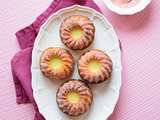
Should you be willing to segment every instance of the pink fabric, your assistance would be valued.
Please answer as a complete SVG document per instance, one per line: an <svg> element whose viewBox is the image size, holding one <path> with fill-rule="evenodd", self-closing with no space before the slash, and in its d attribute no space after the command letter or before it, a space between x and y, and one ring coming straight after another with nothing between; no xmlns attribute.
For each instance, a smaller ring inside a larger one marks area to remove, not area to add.
<svg viewBox="0 0 160 120"><path fill-rule="evenodd" d="M159 0L152 0L151 4L143 11L134 15L130 16L122 16L118 15L106 10L103 4L100 3L99 6L104 14L114 27L121 42L122 52L122 64L123 68L122 75L122 87L120 93L120 97L116 107L114 111L109 120L160 120L160 76L159 78L160 72L160 11L160 7Z"/></svg>
<svg viewBox="0 0 160 120"><path fill-rule="evenodd" d="M160 120L160 82L159 78L160 72L160 11L160 7L159 0L152 0L152 3L142 12L132 16L123 16L117 15L109 11L100 0L96 0L98 4L108 20L109 20L114 27L117 33L122 45L122 57L123 65L122 80L123 82L120 94L120 98L114 111L109 120ZM18 30L24 26L28 24L36 18L36 16L46 9L46 6L50 5L51 0L1 0L0 9L0 27L1 25L0 34L0 83L0 120L32 120L35 113L31 104L25 104L17 105L15 101L15 92L10 67L10 61L13 56L19 49L14 33Z"/></svg>
<svg viewBox="0 0 160 120"><path fill-rule="evenodd" d="M12 60L11 64L12 72L16 90L17 103L21 104L22 103L26 103L31 102L34 106L36 111L35 120L42 120L43 118L38 111L38 109L33 97L33 94L31 86L31 70L30 72L31 66L31 61L32 49L34 42L35 39L38 33L40 26L46 21L49 16L58 10L62 8L67 7L72 5L77 4L90 7L100 12L99 8L96 5L92 0L80 0L82 1L76 0L54 0L46 11L39 16L32 24L17 32L16 35L17 38L20 46L22 50L16 54Z"/></svg>

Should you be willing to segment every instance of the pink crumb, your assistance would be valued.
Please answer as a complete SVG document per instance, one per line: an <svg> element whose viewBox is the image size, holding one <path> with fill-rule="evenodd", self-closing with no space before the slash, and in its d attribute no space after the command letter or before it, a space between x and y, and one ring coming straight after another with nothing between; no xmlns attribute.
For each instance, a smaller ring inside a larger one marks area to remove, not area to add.
<svg viewBox="0 0 160 120"><path fill-rule="evenodd" d="M132 7L136 5L140 0L112 0L112 2L116 5L120 7Z"/></svg>

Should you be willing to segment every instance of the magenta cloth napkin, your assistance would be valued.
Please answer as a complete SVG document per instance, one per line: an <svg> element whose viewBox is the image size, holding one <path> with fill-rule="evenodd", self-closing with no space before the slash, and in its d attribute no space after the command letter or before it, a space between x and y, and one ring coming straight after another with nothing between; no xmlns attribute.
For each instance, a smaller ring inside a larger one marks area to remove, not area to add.
<svg viewBox="0 0 160 120"><path fill-rule="evenodd" d="M31 62L32 50L35 39L38 33L40 27L48 18L51 15L55 12L62 8L71 6L75 4L91 7L100 12L100 10L95 3L91 0L54 0L48 8L39 16L37 18L32 24L22 29L16 33L16 36L20 46L21 50L21 51L16 54L13 58L11 62L11 66L12 70L13 78L15 84L16 92L17 103L19 104L26 103L32 103L35 109L36 113L35 118L34 120L44 120L43 116L38 112L38 109L33 97L33 93L31 85Z"/></svg>

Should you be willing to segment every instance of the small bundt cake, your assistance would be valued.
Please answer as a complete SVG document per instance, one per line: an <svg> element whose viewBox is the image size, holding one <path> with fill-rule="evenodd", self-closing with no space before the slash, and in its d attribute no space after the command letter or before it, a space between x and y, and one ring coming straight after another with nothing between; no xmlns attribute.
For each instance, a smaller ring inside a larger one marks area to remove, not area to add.
<svg viewBox="0 0 160 120"><path fill-rule="evenodd" d="M100 83L106 80L110 77L112 70L112 62L110 58L107 54L100 50L94 49L87 52L82 55L81 56L78 62L78 70L80 75L82 79L90 83Z"/></svg>
<svg viewBox="0 0 160 120"><path fill-rule="evenodd" d="M56 99L58 106L62 112L63 112L70 116L78 116L84 113L89 109L92 102L93 96L91 90L88 85L80 80L71 80L67 82L66 82L60 86L59 90L58 88Z"/></svg>
<svg viewBox="0 0 160 120"><path fill-rule="evenodd" d="M62 23L60 27L60 36L63 43L69 48L73 50L82 50L86 48L93 42L94 38L95 27L94 26L90 19L88 17L79 15L75 15L73 16L67 17Z"/></svg>
<svg viewBox="0 0 160 120"><path fill-rule="evenodd" d="M61 80L68 79L72 74L74 65L74 61L72 56L69 52L68 50L61 48L52 48L50 47L43 51L43 52L40 58L40 69L44 75L50 79L57 80Z"/></svg>

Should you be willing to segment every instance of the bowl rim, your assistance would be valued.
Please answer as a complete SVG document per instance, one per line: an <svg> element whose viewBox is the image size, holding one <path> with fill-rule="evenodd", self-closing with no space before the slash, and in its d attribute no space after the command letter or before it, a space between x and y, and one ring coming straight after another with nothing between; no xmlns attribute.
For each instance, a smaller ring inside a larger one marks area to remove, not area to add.
<svg viewBox="0 0 160 120"><path fill-rule="evenodd" d="M140 0L140 2L136 5L132 7L128 8L126 8L120 7L114 4L113 3L111 0L102 0L103 2L107 7L107 8L116 13L122 15L132 15L141 11L149 5L149 2L150 4L152 0Z"/></svg>

